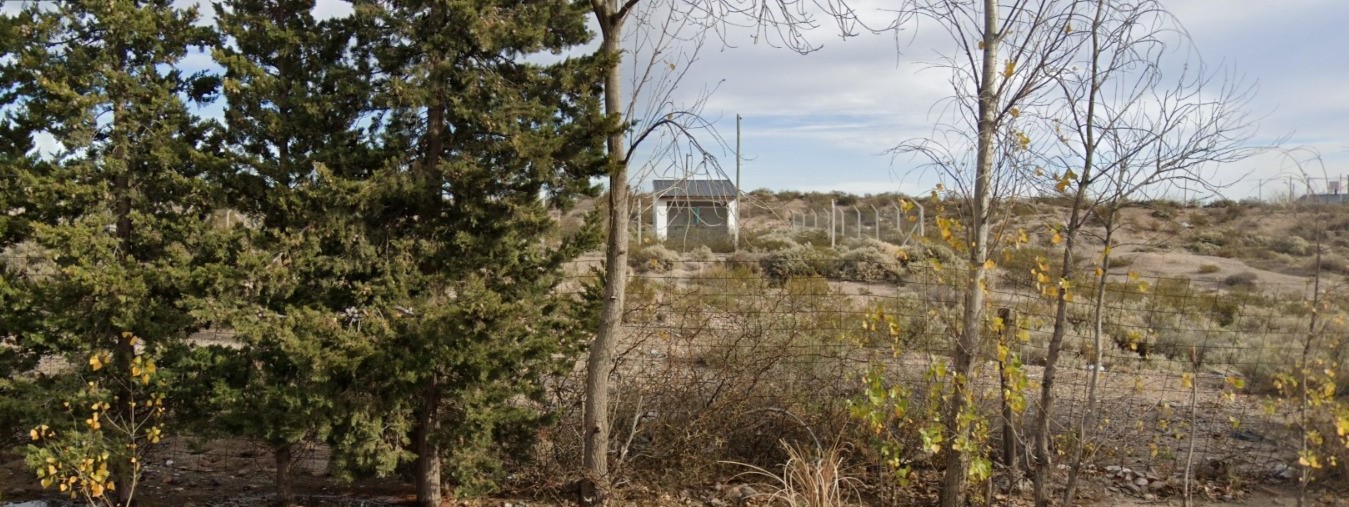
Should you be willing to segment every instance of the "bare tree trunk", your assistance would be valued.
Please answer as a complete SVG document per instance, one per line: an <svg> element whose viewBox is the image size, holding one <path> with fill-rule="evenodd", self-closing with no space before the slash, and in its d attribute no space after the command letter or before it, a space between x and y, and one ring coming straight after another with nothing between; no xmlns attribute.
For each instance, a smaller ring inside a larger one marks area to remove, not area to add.
<svg viewBox="0 0 1349 507"><path fill-rule="evenodd" d="M288 443L274 448L274 455L276 468L275 483L276 504L280 507L291 507L297 505L293 485L293 445Z"/></svg>
<svg viewBox="0 0 1349 507"><path fill-rule="evenodd" d="M438 379L432 377L424 387L422 405L416 412L411 444L417 457L415 464L414 479L416 487L416 504L420 507L439 507L442 502L441 479L441 467L439 449L434 437L437 407L439 400L439 390Z"/></svg>
<svg viewBox="0 0 1349 507"><path fill-rule="evenodd" d="M951 437L944 449L946 466L941 497L941 507L957 507L964 504L968 462L962 451L954 450L954 443L967 431L960 428L960 415L970 407L968 384L979 343L985 302L986 262L988 254L990 191L993 164L997 107L996 100L997 53L999 40L996 0L984 0L982 71L980 76L978 105L979 113L976 169L974 197L971 208L970 263L965 290L961 332L952 351L953 361L952 400L945 415L947 423L951 429Z"/></svg>
<svg viewBox="0 0 1349 507"><path fill-rule="evenodd" d="M1105 218L1104 248L1100 265L1101 271L1094 288L1095 300L1093 311L1093 369L1089 372L1088 393L1086 406L1077 429L1078 438L1073 451L1073 463L1069 470L1069 474L1064 493L1065 504L1070 504L1074 497L1077 482L1085 456L1085 447L1090 429L1094 423L1094 419L1097 408L1098 388L1103 359L1103 313L1106 283L1110 267L1113 234L1115 226L1115 215L1118 210L1112 207Z"/></svg>
<svg viewBox="0 0 1349 507"><path fill-rule="evenodd" d="M1057 366L1067 328L1066 312L1068 303L1068 288L1061 286L1057 293L1058 297L1053 330L1048 346L1041 387L1041 406L1034 430L1035 446L1035 456L1033 480L1036 507L1047 507L1050 502L1048 490L1049 474L1053 467L1053 457L1049 448L1050 435L1050 422L1053 411ZM1096 145L1096 136L1094 120L1096 103L1100 88L1099 75L1099 41L1094 29L1101 23L1102 3L1098 2L1093 24L1093 34L1091 40L1091 80L1086 115L1083 171L1076 180L1077 186L1070 218L1066 228L1060 276L1068 279L1073 267L1073 253L1078 235L1083 224L1087 197L1086 191L1092 177ZM1072 504L1072 497L1067 497L1064 502Z"/></svg>
<svg viewBox="0 0 1349 507"><path fill-rule="evenodd" d="M617 336L622 324L628 261L629 192L624 131L617 130L609 135L607 142L610 168L605 280L601 318L596 336L589 349L583 419L583 465L587 475L581 482L580 500L583 505L601 505L606 503L610 481L607 456L610 427L608 418L610 379ZM604 91L605 111L612 118L621 118L623 111L621 101L621 70L617 63L621 55L620 40L623 23L616 0L594 0L593 7L601 28L603 39L601 52L612 59L605 78Z"/></svg>

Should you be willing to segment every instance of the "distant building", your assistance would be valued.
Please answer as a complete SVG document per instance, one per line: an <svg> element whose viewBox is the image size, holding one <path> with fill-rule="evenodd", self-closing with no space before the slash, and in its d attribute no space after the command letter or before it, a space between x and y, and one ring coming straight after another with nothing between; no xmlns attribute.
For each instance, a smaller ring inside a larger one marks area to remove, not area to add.
<svg viewBox="0 0 1349 507"><path fill-rule="evenodd" d="M734 183L729 180L653 180L653 227L657 238L662 240L672 237L681 237L732 234L737 230L736 213L738 206L738 193Z"/></svg>
<svg viewBox="0 0 1349 507"><path fill-rule="evenodd" d="M1335 193L1333 194L1310 194L1299 197L1299 201L1329 204L1336 204L1349 202L1349 194L1341 194Z"/></svg>

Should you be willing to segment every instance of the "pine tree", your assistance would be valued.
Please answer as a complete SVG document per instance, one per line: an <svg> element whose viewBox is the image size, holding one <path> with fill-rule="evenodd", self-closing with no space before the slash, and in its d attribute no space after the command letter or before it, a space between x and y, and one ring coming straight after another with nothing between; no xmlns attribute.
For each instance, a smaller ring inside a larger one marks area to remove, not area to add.
<svg viewBox="0 0 1349 507"><path fill-rule="evenodd" d="M24 389L32 386L27 374L34 369L43 351L35 347L20 346L19 338L32 320L22 317L31 305L28 293L22 289L23 279L43 276L50 266L33 257L31 245L25 242L31 236L30 217L36 215L30 192L25 191L26 181L43 167L42 161L34 155L33 129L28 126L19 111L25 90L18 78L21 74L13 55L23 40L20 31L19 16L0 14L0 139L0 339L6 346L0 348L0 431L15 433L34 422L30 419L35 409L31 399L23 394Z"/></svg>
<svg viewBox="0 0 1349 507"><path fill-rule="evenodd" d="M215 166L208 139L212 128L191 113L187 102L207 100L215 81L202 74L187 75L174 69L192 47L206 46L214 35L210 29L196 25L197 10L175 8L170 1L99 0L34 4L26 6L11 26L21 38L13 50L13 66L7 70L16 96L8 113L29 138L42 131L58 142L58 151L44 161L18 164L12 177L34 210L23 226L29 255L52 263L49 273L12 280L31 306L20 313L31 324L14 332L24 349L60 351L77 364L83 364L94 350L112 350L112 372L131 372L138 347L129 336L139 336L146 351L183 338L197 324L182 303L192 278L192 250L212 209L211 172ZM126 403L130 387L121 388L113 412L124 416L134 409ZM115 460L119 479L131 476L130 460ZM6 303L5 312L13 318L15 307Z"/></svg>
<svg viewBox="0 0 1349 507"><path fill-rule="evenodd" d="M582 4L559 0L537 1L462 0L447 2L397 1L355 3L372 56L379 66L375 84L380 131L391 156L365 189L361 216L388 248L388 263L400 284L392 295L394 336L374 365L401 409L411 412L414 425L411 446L418 459L415 469L419 505L439 504L442 457L454 468L444 473L464 488L483 486L504 448L525 443L543 417L515 400L540 398L543 379L571 366L586 334L574 311L576 302L556 290L563 265L597 240L593 227L581 235L548 242L558 228L547 212L594 190L589 179L604 172L602 141L609 125L598 109L598 85L603 67L593 59L572 59L549 65L526 62L522 55L544 51L559 52L588 40Z"/></svg>
<svg viewBox="0 0 1349 507"><path fill-rule="evenodd" d="M266 442L275 452L277 497L286 506L295 502L291 476L292 459L301 446L330 439L334 428L349 427L365 403L351 403L361 361L370 356L383 328L380 317L366 312L388 285L380 252L354 223L344 182L360 182L378 161L358 126L368 109L370 91L359 63L351 57L349 20L314 20L314 0L228 0L215 6L218 26L225 42L212 52L224 69L225 119L232 166L226 179L228 213L239 215L211 251L220 276L211 289L211 315L243 341L242 360L224 363L244 366L245 371L217 378L212 402L220 411L209 423Z"/></svg>

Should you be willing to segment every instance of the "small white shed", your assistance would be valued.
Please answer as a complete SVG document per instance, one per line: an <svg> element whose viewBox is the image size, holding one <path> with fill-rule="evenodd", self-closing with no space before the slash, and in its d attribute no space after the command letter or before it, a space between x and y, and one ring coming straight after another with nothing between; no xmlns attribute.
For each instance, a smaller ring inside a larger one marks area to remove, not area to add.
<svg viewBox="0 0 1349 507"><path fill-rule="evenodd" d="M729 180L653 180L653 228L658 239L691 235L704 236L711 234L733 235L738 228L737 217L738 193L734 183Z"/></svg>

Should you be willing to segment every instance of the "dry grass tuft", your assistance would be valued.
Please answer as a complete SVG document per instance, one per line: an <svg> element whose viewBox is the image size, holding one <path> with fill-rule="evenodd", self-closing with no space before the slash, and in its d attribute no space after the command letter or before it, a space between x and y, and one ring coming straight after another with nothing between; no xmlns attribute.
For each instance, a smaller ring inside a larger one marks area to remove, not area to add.
<svg viewBox="0 0 1349 507"><path fill-rule="evenodd" d="M762 468L742 463L732 463L750 469L742 475L767 479L767 491L757 496L766 498L774 505L785 505L789 507L835 507L859 504L858 479L846 475L843 464L844 454L840 446L836 445L818 452L818 456L813 458L796 446L783 441L782 444L788 455L788 460L784 463L780 475Z"/></svg>

